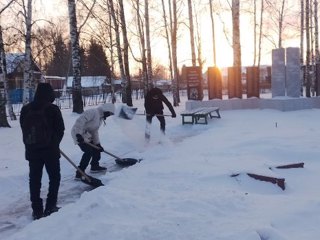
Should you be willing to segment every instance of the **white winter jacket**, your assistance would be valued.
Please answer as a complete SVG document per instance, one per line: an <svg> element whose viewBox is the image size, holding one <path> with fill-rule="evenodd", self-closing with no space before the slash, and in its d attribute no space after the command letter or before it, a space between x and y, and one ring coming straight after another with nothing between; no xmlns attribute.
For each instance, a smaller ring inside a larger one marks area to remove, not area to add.
<svg viewBox="0 0 320 240"><path fill-rule="evenodd" d="M100 144L99 134L98 131L103 121L103 113L107 111L114 113L114 105L109 103L106 104L102 105L97 108L93 109L89 109L83 112L76 121L73 126L71 130L71 134L75 144L79 144L77 140L76 135L79 134L83 136L85 142L93 142L93 144Z"/></svg>

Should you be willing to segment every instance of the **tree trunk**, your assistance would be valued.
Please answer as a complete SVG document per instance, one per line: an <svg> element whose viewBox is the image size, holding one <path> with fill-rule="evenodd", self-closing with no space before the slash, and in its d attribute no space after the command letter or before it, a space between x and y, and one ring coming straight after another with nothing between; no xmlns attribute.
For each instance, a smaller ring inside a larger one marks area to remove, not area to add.
<svg viewBox="0 0 320 240"><path fill-rule="evenodd" d="M318 66L320 62L319 45L319 35L318 16L318 1L316 0L314 0L314 34L315 34L314 38L315 44L315 64L314 69L315 69L314 73L315 77L315 84L316 96L319 96L320 94L319 87L320 84L319 73L317 73L317 66Z"/></svg>
<svg viewBox="0 0 320 240"><path fill-rule="evenodd" d="M73 112L79 113L79 114L83 112L83 105L82 94L81 89L82 91L81 80L81 63L80 54L79 37L79 33L77 29L77 24L76 11L75 0L68 0L69 22L72 53L72 57L73 79L72 93L73 105Z"/></svg>
<svg viewBox="0 0 320 240"><path fill-rule="evenodd" d="M301 72L302 76L301 77L302 81L301 88L301 96L303 96L303 84L304 84L306 80L305 77L306 75L304 74L305 70L303 66L304 66L304 23L305 17L304 15L305 11L304 4L304 0L301 0L300 3L300 14L301 12L300 21L300 58Z"/></svg>
<svg viewBox="0 0 320 240"><path fill-rule="evenodd" d="M215 35L215 28L213 12L212 0L209 0L210 10L211 25L212 31L212 39L213 55L213 65L215 66L217 65L216 60L216 52Z"/></svg>
<svg viewBox="0 0 320 240"><path fill-rule="evenodd" d="M129 106L133 106L132 100L132 96L131 81L130 76L129 57L129 44L127 36L126 22L125 17L123 2L123 0L119 0L120 14L121 23L123 40L124 61L125 77L125 94L123 94L122 98L124 103L125 103Z"/></svg>
<svg viewBox="0 0 320 240"><path fill-rule="evenodd" d="M191 54L192 66L196 66L196 57L195 50L194 35L193 18L192 4L192 0L188 0L188 8L189 22L189 26L190 40Z"/></svg>
<svg viewBox="0 0 320 240"><path fill-rule="evenodd" d="M0 89L0 129L1 127L5 127L9 128L11 127L8 122L7 118L6 109L6 101L4 91L1 91Z"/></svg>
<svg viewBox="0 0 320 240"><path fill-rule="evenodd" d="M31 51L31 44L32 14L32 0L28 0L26 12L25 10L25 24L26 28L25 43L25 52L24 65L23 84L24 88L23 93L23 104L27 104L28 102L32 101L35 88L35 82L33 78L32 63L31 65L32 60Z"/></svg>
<svg viewBox="0 0 320 240"><path fill-rule="evenodd" d="M305 73L306 85L306 97L310 97L311 95L311 91L310 93L311 87L310 68L310 36L309 21L310 17L309 16L310 12L309 7L310 7L310 3L309 0L306 0L306 6L305 10L306 14L306 22L305 20L306 26L306 65Z"/></svg>
<svg viewBox="0 0 320 240"><path fill-rule="evenodd" d="M111 91L112 103L115 103L116 101L116 97L114 89L113 79L115 70L114 65L114 56L113 39L112 21L112 17L111 14L108 14L108 19L110 24L108 26L109 34L110 48L109 46L110 55L110 59L111 75L109 81L109 82L111 86ZM109 2L107 4L108 8L108 12L111 13L111 8Z"/></svg>
<svg viewBox="0 0 320 240"><path fill-rule="evenodd" d="M240 33L240 0L232 0L232 15L233 35L232 41L233 43L233 58L234 76L238 76L235 80L236 91L236 95L238 98L242 98L242 91L241 72L242 74L241 65L241 54Z"/></svg>
<svg viewBox="0 0 320 240"><path fill-rule="evenodd" d="M4 85L4 89L2 92L0 89L0 127L10 127L10 126L7 119L6 108L6 100L10 99L6 96L9 96L6 94L7 90L6 81L6 62L3 44L2 31L1 25L0 28L0 62L1 60L0 69L0 78L2 74Z"/></svg>
<svg viewBox="0 0 320 240"><path fill-rule="evenodd" d="M149 83L153 83L153 77L152 62L151 45L150 32L149 15L149 10L148 1L150 0L145 0L145 21L146 37L146 41L147 59L147 65L148 77Z"/></svg>
<svg viewBox="0 0 320 240"><path fill-rule="evenodd" d="M7 120L6 109L6 104L8 109L10 119L12 120L16 120L17 119L15 114L14 113L12 105L9 97L8 90L7 72L6 67L6 54L5 54L3 38L2 32L2 28L0 25L0 58L1 62L0 63L0 67L2 74L4 88L4 92L0 92L0 103L0 119L1 117L0 123L0 127L10 127L10 126Z"/></svg>
<svg viewBox="0 0 320 240"><path fill-rule="evenodd" d="M237 67L241 67L241 54L240 35L240 1L238 0L232 0L232 14L233 34L233 66Z"/></svg>
<svg viewBox="0 0 320 240"><path fill-rule="evenodd" d="M137 24L140 41L141 53L142 74L142 76L144 96L146 96L147 93L149 88L149 81L147 69L147 65L146 50L145 37L143 29L143 24L142 19L140 15L140 2L141 1L137 0L136 4L137 4L136 10L137 20Z"/></svg>
<svg viewBox="0 0 320 240"><path fill-rule="evenodd" d="M285 1L287 0L282 0L282 4L280 9L279 24L279 34L278 39L279 37L278 42L278 48L282 48L282 41L283 25L284 17Z"/></svg>
<svg viewBox="0 0 320 240"><path fill-rule="evenodd" d="M253 1L254 7L254 13L253 11L254 16L253 37L253 45L254 43L253 50L254 50L253 57L254 57L253 62L253 66L257 65L256 64L257 52L257 5L256 1Z"/></svg>
<svg viewBox="0 0 320 240"><path fill-rule="evenodd" d="M260 18L260 25L259 32L258 49L258 59L257 63L258 67L260 67L261 57L262 41L263 21L264 5L264 0L261 0Z"/></svg>
<svg viewBox="0 0 320 240"><path fill-rule="evenodd" d="M318 63L320 62L319 45L319 33L318 16L318 1L316 0L314 0L314 28L315 40L314 38L315 44L315 51L316 63Z"/></svg>
<svg viewBox="0 0 320 240"><path fill-rule="evenodd" d="M313 5L311 0L309 9L310 13L309 14L310 20L309 25L310 23L309 31L310 29L310 59L311 63L310 68L309 74L310 72L311 86L311 96L314 96L315 94L315 66L314 41L314 32L313 11Z"/></svg>
<svg viewBox="0 0 320 240"><path fill-rule="evenodd" d="M169 67L170 74L170 78L172 81L173 77L172 62L171 50L170 39L170 37L168 31L169 26L168 25L167 21L167 17L165 5L164 0L160 0L162 1L162 5L163 15L165 31L166 35L166 39L168 50Z"/></svg>
<svg viewBox="0 0 320 240"><path fill-rule="evenodd" d="M125 74L123 60L121 46L120 34L119 25L115 10L113 0L108 0L109 5L111 12L113 22L114 26L115 36L117 51L118 62L120 71L121 80L123 81L125 78Z"/></svg>
<svg viewBox="0 0 320 240"><path fill-rule="evenodd" d="M178 28L177 17L177 5L176 0L172 0L172 9L173 17L170 21L172 22L171 37L172 51L172 55L173 67L174 77L172 83L173 100L173 104L174 106L178 106L179 104L179 95L178 76L177 56L177 32Z"/></svg>

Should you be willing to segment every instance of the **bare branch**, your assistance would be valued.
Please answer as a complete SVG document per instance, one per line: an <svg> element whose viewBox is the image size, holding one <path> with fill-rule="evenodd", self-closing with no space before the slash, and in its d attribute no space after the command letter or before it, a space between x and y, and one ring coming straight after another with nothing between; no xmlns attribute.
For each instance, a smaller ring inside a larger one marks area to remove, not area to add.
<svg viewBox="0 0 320 240"><path fill-rule="evenodd" d="M7 6L6 4L0 11L0 14L2 14L6 8L7 8L16 0L11 0L8 4L7 2Z"/></svg>

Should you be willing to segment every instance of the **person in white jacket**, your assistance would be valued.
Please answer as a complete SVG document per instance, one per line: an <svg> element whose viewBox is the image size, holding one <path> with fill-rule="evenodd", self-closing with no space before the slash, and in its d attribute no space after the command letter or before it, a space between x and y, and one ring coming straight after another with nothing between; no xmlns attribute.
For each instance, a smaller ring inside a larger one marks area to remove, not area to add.
<svg viewBox="0 0 320 240"><path fill-rule="evenodd" d="M106 171L107 169L99 165L99 161L101 157L101 154L104 150L100 143L99 135L98 131L103 121L108 117L114 114L115 110L114 104L110 103L106 103L96 108L87 110L82 113L76 121L73 126L71 130L71 134L74 141L80 148L83 152L82 158L78 167L84 172L90 162L91 168L91 172L97 172ZM81 179L81 174L77 170L76 174L75 179ZM95 145L99 147L99 149L93 147L85 143L90 143Z"/></svg>

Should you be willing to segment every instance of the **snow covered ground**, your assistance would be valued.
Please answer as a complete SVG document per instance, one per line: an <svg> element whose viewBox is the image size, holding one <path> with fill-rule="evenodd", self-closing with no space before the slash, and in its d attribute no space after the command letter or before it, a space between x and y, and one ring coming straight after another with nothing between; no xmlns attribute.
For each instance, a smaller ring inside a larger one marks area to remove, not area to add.
<svg viewBox="0 0 320 240"><path fill-rule="evenodd" d="M319 188L320 176L319 142L320 136L320 109L285 112L255 109L257 110L244 110L221 111L222 119L211 119L208 125L182 125L179 113L176 119L167 116L167 133L165 137L160 136L158 119L154 119L151 129L152 138L149 145L145 145L144 140L145 116L136 116L130 121L112 117L107 120L107 125L100 129L102 144L106 150L122 157L144 158L141 162L131 167L101 175L91 175L101 179L105 185L89 192L90 186L73 180L75 170L65 159L61 158L62 179L58 204L62 207L58 213L36 221L32 221L28 187L28 165L24 158L24 150L18 121L10 122L12 129L0 128L0 179L1 183L0 200L0 239L17 240L54 240L58 239L79 240L93 239L98 240L223 240L287 240L320 239L320 192ZM70 129L78 115L68 110L62 110L67 130L60 148L77 164L82 155L78 147L73 144L70 134ZM277 178L285 178L285 191L273 183L252 179L247 173L257 174ZM103 153L101 163L111 169L115 159ZM277 169L276 166L304 162L304 168ZM47 192L47 176L44 171L42 194L44 198ZM143 112L142 102L134 100L134 105L139 107L139 112ZM184 102L176 109L177 113L184 111Z"/></svg>

